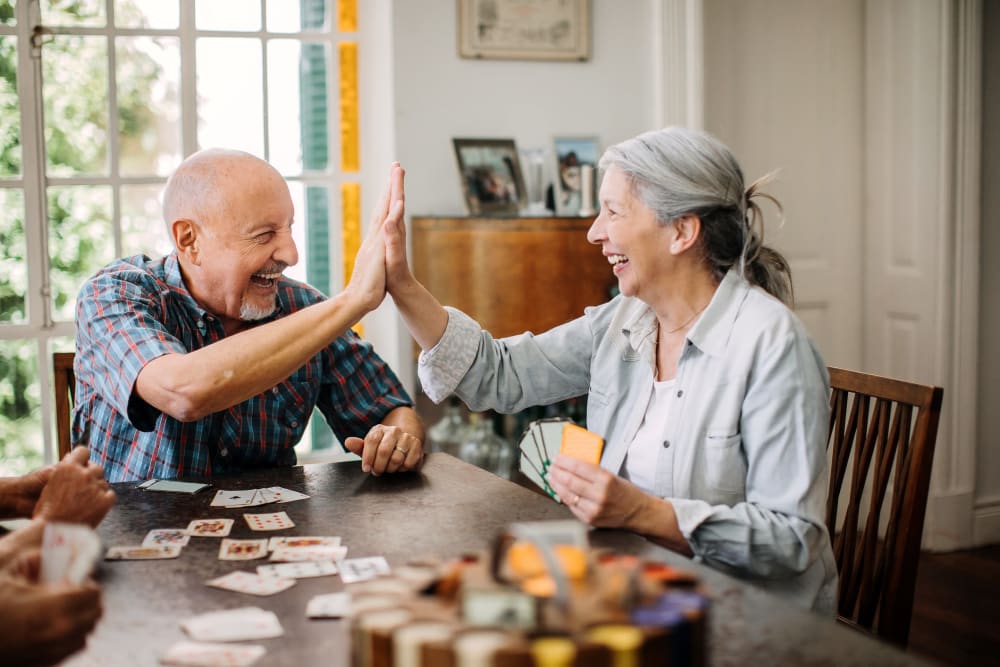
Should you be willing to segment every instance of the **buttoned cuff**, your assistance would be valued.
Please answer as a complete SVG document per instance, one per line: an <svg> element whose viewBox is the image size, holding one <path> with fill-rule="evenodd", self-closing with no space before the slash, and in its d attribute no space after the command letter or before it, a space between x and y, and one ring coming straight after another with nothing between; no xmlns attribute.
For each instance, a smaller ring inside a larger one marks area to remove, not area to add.
<svg viewBox="0 0 1000 667"><path fill-rule="evenodd" d="M453 393L474 361L482 338L482 329L478 323L466 314L452 307L445 307L449 317L445 331L438 343L429 350L421 352L418 359L418 374L424 393L437 404Z"/></svg>
<svg viewBox="0 0 1000 667"><path fill-rule="evenodd" d="M684 498L669 498L674 510L680 531L697 557L702 555L697 540L693 539L693 535L696 529L714 513L712 505L704 501Z"/></svg>

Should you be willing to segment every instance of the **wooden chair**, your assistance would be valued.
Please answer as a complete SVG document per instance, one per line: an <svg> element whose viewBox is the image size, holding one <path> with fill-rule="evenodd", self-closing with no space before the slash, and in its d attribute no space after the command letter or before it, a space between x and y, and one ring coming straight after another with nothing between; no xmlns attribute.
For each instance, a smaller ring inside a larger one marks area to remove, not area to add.
<svg viewBox="0 0 1000 667"><path fill-rule="evenodd" d="M71 449L71 413L75 396L75 377L73 364L75 356L74 352L56 352L52 354L55 395L54 407L56 416L58 460L62 459Z"/></svg>
<svg viewBox="0 0 1000 667"><path fill-rule="evenodd" d="M941 387L916 384L832 367L829 371L832 391L829 446L832 450L830 483L826 519L840 576L838 620L905 647L908 639L917 570L933 455L943 394ZM838 517L843 490L845 504Z"/></svg>

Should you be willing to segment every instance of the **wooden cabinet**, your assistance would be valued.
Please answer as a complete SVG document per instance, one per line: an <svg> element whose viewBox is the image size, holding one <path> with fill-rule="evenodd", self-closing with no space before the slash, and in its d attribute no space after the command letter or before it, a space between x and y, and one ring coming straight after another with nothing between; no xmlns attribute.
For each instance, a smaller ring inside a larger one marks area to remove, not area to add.
<svg viewBox="0 0 1000 667"><path fill-rule="evenodd" d="M442 304L457 307L476 319L487 330L499 338L528 331L539 333L581 315L585 307L608 302L616 280L598 245L589 244L585 236L592 219L574 217L514 218L436 217L413 216L410 227L413 271L415 275Z"/></svg>

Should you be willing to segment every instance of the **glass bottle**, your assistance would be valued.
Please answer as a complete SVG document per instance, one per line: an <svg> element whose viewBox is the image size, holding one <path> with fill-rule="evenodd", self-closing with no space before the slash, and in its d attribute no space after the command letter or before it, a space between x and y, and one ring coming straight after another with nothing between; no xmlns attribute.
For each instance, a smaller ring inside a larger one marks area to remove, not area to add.
<svg viewBox="0 0 1000 667"><path fill-rule="evenodd" d="M485 418L480 413L471 413L469 417L469 428L459 450L459 457L463 460L500 476L507 478L511 477L511 465L513 458L512 446L505 440L494 432L492 420Z"/></svg>
<svg viewBox="0 0 1000 667"><path fill-rule="evenodd" d="M462 443L469 428L463 417L462 410L458 398L453 396L448 401L442 418L430 427L427 432L429 451L443 452L458 457L460 444Z"/></svg>

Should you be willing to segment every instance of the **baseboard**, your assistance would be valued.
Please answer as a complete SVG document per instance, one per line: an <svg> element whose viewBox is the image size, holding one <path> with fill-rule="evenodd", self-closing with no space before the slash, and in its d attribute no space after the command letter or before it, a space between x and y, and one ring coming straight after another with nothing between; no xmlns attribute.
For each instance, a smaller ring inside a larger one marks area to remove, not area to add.
<svg viewBox="0 0 1000 667"><path fill-rule="evenodd" d="M973 541L975 546L986 546L1000 543L1000 499L995 499L985 504L980 503L975 509L973 524Z"/></svg>
<svg viewBox="0 0 1000 667"><path fill-rule="evenodd" d="M971 548L974 544L974 498L970 491L945 495L932 495L928 500L922 545L924 549L931 551L950 551Z"/></svg>

